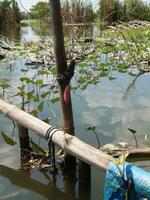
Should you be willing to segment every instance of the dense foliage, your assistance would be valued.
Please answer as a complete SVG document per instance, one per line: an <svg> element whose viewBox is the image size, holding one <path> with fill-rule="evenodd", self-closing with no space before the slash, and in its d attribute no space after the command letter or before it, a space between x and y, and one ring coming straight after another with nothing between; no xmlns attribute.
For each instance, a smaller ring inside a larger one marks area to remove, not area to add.
<svg viewBox="0 0 150 200"><path fill-rule="evenodd" d="M46 2L41 2L43 1L36 3L38 4L33 5L31 9L30 10L31 18L34 19L41 19L45 21L47 21L49 17L49 4Z"/></svg>
<svg viewBox="0 0 150 200"><path fill-rule="evenodd" d="M118 0L100 0L99 7L98 16L100 19L100 21L103 21L108 23L109 24L110 24L119 20L122 21L128 21L137 19L139 20L143 20L150 21L150 6L143 1L141 0L126 0L122 1Z"/></svg>
<svg viewBox="0 0 150 200"><path fill-rule="evenodd" d="M19 24L21 19L21 17L17 1L13 0L2 0L4 1L0 1L0 25L13 24Z"/></svg>
<svg viewBox="0 0 150 200"><path fill-rule="evenodd" d="M62 2L62 11L63 21L66 23L83 23L92 22L94 18L94 14L92 4L88 2L88 3L83 0L73 0L71 1L65 0L63 1ZM30 12L31 18L36 19L40 19L46 21L48 21L50 13L49 10L49 4L41 1L34 5L30 10Z"/></svg>
<svg viewBox="0 0 150 200"><path fill-rule="evenodd" d="M64 22L73 23L83 23L92 22L94 18L94 13L92 4L90 2L86 2L82 0L75 0L71 1L65 0L62 4L62 12L63 20Z"/></svg>

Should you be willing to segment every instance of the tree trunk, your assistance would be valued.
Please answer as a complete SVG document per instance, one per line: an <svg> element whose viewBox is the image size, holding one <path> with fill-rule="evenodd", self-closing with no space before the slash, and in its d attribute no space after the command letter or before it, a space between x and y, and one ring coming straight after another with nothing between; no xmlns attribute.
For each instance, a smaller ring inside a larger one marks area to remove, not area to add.
<svg viewBox="0 0 150 200"><path fill-rule="evenodd" d="M64 98L64 94L66 86L69 84L70 80L67 79L66 74L68 68L67 65L66 55L65 50L64 39L63 30L61 13L60 0L49 0L50 8L51 12L51 16L53 28L54 49L55 53L56 67L57 72L57 76L56 77L58 82L60 95L61 109L62 121L62 125L65 132L69 134L74 135L74 127L73 114L72 110L71 95L67 103L65 102ZM66 154L65 157L65 163L66 167L74 167L76 164L76 158Z"/></svg>

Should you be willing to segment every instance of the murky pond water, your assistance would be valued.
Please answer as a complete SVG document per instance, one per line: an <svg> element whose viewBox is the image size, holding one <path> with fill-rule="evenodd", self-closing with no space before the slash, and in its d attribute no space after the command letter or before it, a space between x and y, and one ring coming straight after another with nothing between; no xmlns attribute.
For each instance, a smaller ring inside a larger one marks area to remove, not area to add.
<svg viewBox="0 0 150 200"><path fill-rule="evenodd" d="M104 77L100 79L99 83L95 84L91 84L84 90L77 89L72 95L76 134L79 138L92 145L97 146L97 142L94 134L85 130L90 126L95 126L101 145L108 143L115 143L118 141L125 141L133 145L134 145L133 137L126 128L132 128L137 131L136 135L140 145L144 144L144 135L150 136L149 129L150 131L150 92L149 88L150 82L150 74L144 74L138 77L132 88L128 86L132 85L134 78L125 73L121 73L113 70L110 75L116 79L108 79L108 77ZM34 199L84 199L93 199L91 200L103 199L104 179L105 174L98 170L92 168L92 174L91 191L87 189L89 184L85 183L79 183L76 178L68 177L64 179L60 172L55 176L41 172L35 169L23 173L20 169L20 154L19 145L12 147L5 144L1 138L0 143L0 199ZM6 93L5 96L13 101L12 96L16 93L20 77L22 77L24 73L19 70L24 67L24 59L16 58L15 64L11 67L6 63L0 63L0 83L6 83L12 86ZM19 43L30 40L37 40L43 37L48 37L48 31L43 31L43 29L36 29L27 24L18 29L1 29L0 34L7 37L11 41L15 41ZM39 114L39 118L44 119L50 117L52 125L58 126L60 122L60 116L59 103L54 104L47 100L44 103L44 110ZM2 115L0 115L0 129L10 135L12 135L13 123ZM82 36L95 34L96 28L82 29ZM32 136L35 141L46 147L45 141L40 140L36 137ZM150 162L138 163L146 168L145 169L150 170L149 163ZM14 137L18 143L17 133L15 133ZM30 70L30 75L34 74L34 70ZM18 106L19 103L16 97L15 102Z"/></svg>

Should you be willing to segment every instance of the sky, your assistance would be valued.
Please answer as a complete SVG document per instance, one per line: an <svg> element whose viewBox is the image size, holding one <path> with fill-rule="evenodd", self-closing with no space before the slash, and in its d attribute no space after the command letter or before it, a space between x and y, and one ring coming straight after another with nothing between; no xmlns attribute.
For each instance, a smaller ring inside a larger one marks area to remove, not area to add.
<svg viewBox="0 0 150 200"><path fill-rule="evenodd" d="M20 1L21 1L25 9L29 10L31 7L31 6L35 4L39 1L43 1L47 2L49 0L17 0L22 11L24 10L22 6L20 5ZM99 0L91 0L92 3L93 1L94 7L97 7ZM150 3L150 0L144 0L148 3Z"/></svg>

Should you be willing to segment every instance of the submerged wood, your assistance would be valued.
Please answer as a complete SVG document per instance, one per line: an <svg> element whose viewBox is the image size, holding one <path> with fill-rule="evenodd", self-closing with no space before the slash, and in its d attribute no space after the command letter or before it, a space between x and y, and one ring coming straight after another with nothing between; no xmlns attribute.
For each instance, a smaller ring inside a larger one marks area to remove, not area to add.
<svg viewBox="0 0 150 200"><path fill-rule="evenodd" d="M63 149L70 154L75 156L85 162L93 166L103 170L106 170L107 166L110 161L112 161L112 156L108 155L105 153L80 140L76 137L68 134L61 130L55 129L51 132L52 135L54 131L55 132L52 138L52 141ZM4 114L5 114L5 116L19 124L27 128L33 132L35 134L43 138L47 139L45 135L46 131L52 126L48 124L40 120L40 119L36 118L29 114L21 110L14 105L7 103L0 99L0 112Z"/></svg>

